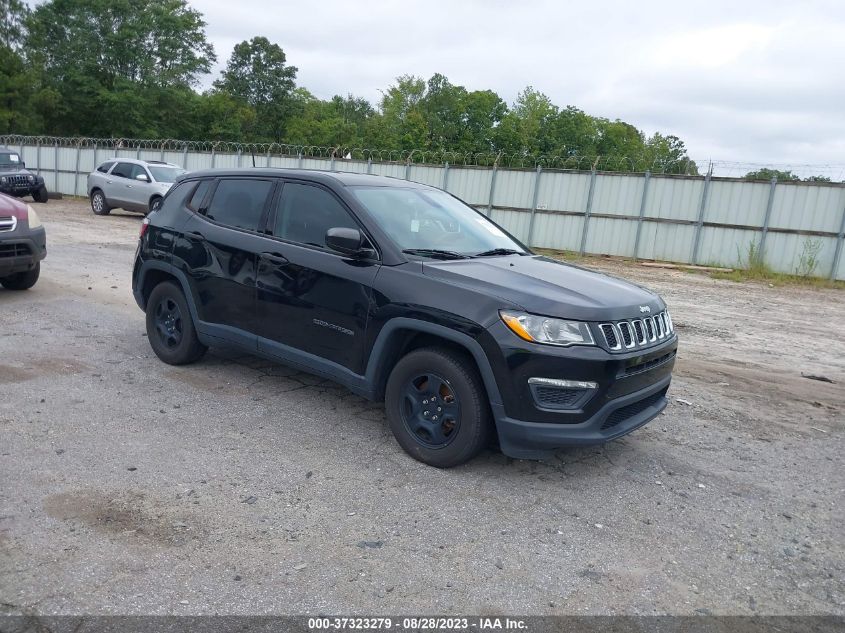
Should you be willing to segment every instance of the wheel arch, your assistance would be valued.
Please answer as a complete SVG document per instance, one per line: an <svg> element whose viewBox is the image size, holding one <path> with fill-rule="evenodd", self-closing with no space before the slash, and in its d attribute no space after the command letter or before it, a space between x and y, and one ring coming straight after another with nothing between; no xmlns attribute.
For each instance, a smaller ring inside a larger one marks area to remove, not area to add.
<svg viewBox="0 0 845 633"><path fill-rule="evenodd" d="M135 290L136 300L142 309L146 310L147 302L153 289L162 282L170 281L174 282L181 288L192 317L196 324L198 321L196 307L187 279L184 274L171 264L158 261L148 261L143 264Z"/></svg>
<svg viewBox="0 0 845 633"><path fill-rule="evenodd" d="M367 368L367 380L370 384L376 400L383 400L387 379L398 360L411 351L424 347L444 347L469 357L473 362L482 379L490 404L495 405L501 404L502 400L490 363L481 345L474 339L468 335L438 324L404 317L397 317L389 321L384 325L373 346Z"/></svg>

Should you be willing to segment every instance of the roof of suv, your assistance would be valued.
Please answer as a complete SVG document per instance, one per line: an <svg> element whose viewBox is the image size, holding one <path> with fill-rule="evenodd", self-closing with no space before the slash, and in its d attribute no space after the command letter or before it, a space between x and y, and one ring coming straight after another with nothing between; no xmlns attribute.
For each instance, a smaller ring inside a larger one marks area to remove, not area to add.
<svg viewBox="0 0 845 633"><path fill-rule="evenodd" d="M159 166L172 167L181 169L182 167L176 164L170 163L164 161L136 159L124 157L112 157L106 160L100 161L100 164L111 162L123 162L133 164L137 164L145 166Z"/></svg>
<svg viewBox="0 0 845 633"><path fill-rule="evenodd" d="M320 170L311 170L284 168L223 168L197 171L191 172L185 175L184 179L191 179L207 177L227 177L248 175L258 177L283 177L300 178L326 184L330 182L338 183L345 186L366 185L379 187L403 187L432 189L427 185L393 177L355 173Z"/></svg>

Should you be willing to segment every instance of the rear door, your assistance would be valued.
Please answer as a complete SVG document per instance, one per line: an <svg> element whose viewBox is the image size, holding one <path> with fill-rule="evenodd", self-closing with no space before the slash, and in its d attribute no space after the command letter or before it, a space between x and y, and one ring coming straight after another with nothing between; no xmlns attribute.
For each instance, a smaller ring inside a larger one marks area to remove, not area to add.
<svg viewBox="0 0 845 633"><path fill-rule="evenodd" d="M264 244L258 254L257 283L257 326L259 350L283 354L286 347L306 352L341 365L359 374L363 373L363 358L366 328L372 296L372 286L379 267L377 258L370 260L353 259L330 250L325 246L325 235L328 228L343 227L363 229L346 206L331 190L315 183L287 181L274 202L268 224L268 232L273 236L264 238Z"/></svg>
<svg viewBox="0 0 845 633"><path fill-rule="evenodd" d="M129 191L126 186L130 180L134 165L131 163L118 161L114 166L106 177L103 186L103 192L108 202L116 206L122 207L130 204L127 198Z"/></svg>
<svg viewBox="0 0 845 633"><path fill-rule="evenodd" d="M222 178L205 185L205 191L198 189L188 206L194 213L185 225L174 253L174 261L187 275L200 322L199 326L209 335L251 345L255 343L255 289L257 254L265 247L265 238L257 231L264 224L276 182L270 178Z"/></svg>

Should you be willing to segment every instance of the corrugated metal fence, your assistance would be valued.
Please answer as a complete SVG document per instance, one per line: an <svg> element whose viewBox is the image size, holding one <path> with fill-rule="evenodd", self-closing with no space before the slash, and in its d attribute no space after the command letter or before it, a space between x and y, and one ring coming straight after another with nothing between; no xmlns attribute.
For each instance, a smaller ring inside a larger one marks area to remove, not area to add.
<svg viewBox="0 0 845 633"><path fill-rule="evenodd" d="M449 191L482 211L530 246L599 254L688 263L734 266L748 265L749 249L762 254L764 263L775 271L845 279L845 259L842 254L845 237L845 185L839 183L753 182L729 178L552 170L440 165L352 160L326 157L273 155L268 152L254 157L256 166L333 170L384 175L429 184ZM16 145L27 164L45 176L48 189L70 195L86 195L86 177L101 161L114 156L174 162L190 170L252 166L253 157L249 153L202 151L186 146L182 149L151 149L150 145L118 148L61 144L47 145L26 141Z"/></svg>

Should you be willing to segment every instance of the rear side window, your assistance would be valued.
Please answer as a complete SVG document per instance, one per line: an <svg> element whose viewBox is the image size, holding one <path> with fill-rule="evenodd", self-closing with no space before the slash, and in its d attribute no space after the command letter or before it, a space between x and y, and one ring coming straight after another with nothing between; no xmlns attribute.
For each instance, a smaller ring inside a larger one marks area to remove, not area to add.
<svg viewBox="0 0 845 633"><path fill-rule="evenodd" d="M178 209L185 205L186 200L194 189L194 183L190 182L179 183L172 188L168 193L159 212L163 214L169 211Z"/></svg>
<svg viewBox="0 0 845 633"><path fill-rule="evenodd" d="M97 167L97 171L103 173L107 173L110 168L114 165L114 161L109 161L104 163Z"/></svg>
<svg viewBox="0 0 845 633"><path fill-rule="evenodd" d="M200 210L203 201L207 194L210 187L211 187L212 181L208 180L202 180L197 186L186 206L191 210L196 212Z"/></svg>
<svg viewBox="0 0 845 633"><path fill-rule="evenodd" d="M268 180L248 179L226 179L220 181L206 212L208 218L222 224L230 226L254 231L258 229L264 207L273 188L273 182Z"/></svg>
<svg viewBox="0 0 845 633"><path fill-rule="evenodd" d="M327 191L318 187L297 183L285 183L277 209L273 234L284 239L299 243L325 247L325 235L329 228L359 228L342 204Z"/></svg>

